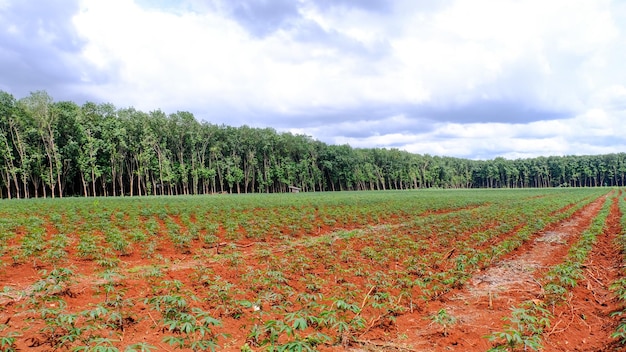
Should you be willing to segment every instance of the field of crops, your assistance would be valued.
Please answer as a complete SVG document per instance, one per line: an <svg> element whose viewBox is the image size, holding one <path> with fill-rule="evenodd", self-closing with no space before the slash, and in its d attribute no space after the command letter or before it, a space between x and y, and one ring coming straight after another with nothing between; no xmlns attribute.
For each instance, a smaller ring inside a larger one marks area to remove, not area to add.
<svg viewBox="0 0 626 352"><path fill-rule="evenodd" d="M595 315L606 334L595 329L583 343L615 347L626 341L626 324L619 319L626 311L626 281L620 272L625 256L626 193L616 188L540 189L536 190L448 190L110 198L0 201L0 351L32 350L121 351L226 350L236 351L377 350L522 350L527 349L568 350L569 334L575 326L595 326L591 314L576 310L575 299L583 296L575 290L587 288L607 312ZM608 244L611 256L596 254L599 242ZM612 262L601 265L590 263L595 254ZM507 277L526 278L526 283L505 282ZM491 276L495 271L507 274L497 280Z"/></svg>

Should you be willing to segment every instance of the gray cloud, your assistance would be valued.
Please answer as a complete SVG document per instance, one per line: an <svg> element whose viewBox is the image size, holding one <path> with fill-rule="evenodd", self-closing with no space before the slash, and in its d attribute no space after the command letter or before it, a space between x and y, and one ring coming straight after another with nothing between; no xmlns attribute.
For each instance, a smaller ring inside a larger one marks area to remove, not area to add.
<svg viewBox="0 0 626 352"><path fill-rule="evenodd" d="M622 146L626 145L626 136L605 136L601 137L595 136L582 136L578 138L577 137L576 142L580 144L584 144L596 146Z"/></svg>
<svg viewBox="0 0 626 352"><path fill-rule="evenodd" d="M350 108L323 108L311 109L297 114L277 115L272 122L277 123L291 124L296 123L298 127L311 127L325 124L335 121L372 121L384 119L394 116L403 116L407 119L418 121L429 121L441 123L487 123L491 122L510 123L529 123L535 121L541 121L561 119L572 115L571 111L559 111L548 109L541 109L540 107L512 101L472 101L465 104L449 104L445 105L427 104L416 104L412 105L404 104L381 105L373 104Z"/></svg>
<svg viewBox="0 0 626 352"><path fill-rule="evenodd" d="M482 123L527 124L536 121L549 121L570 117L572 113L565 111L557 111L510 101L473 101L462 105L409 104L365 104L355 107L321 107L285 113L262 110L253 110L227 113L220 115L203 115L214 122L238 125L246 124L259 127L270 125L283 130L296 129L315 131L315 137L331 143L337 137L360 139L397 133L405 134L421 135L433 132L438 124L455 123L459 124ZM446 139L459 137L453 132L438 132L439 138ZM518 137L532 138L534 134L520 131ZM560 132L554 131L555 136Z"/></svg>
<svg viewBox="0 0 626 352"><path fill-rule="evenodd" d="M383 58L390 54L392 50L388 41L383 38L381 38L372 44L366 44L335 30L326 30L317 23L312 21L302 19L291 31L293 39L301 43L316 45L335 50L343 55L350 55L369 60L375 60Z"/></svg>
<svg viewBox="0 0 626 352"><path fill-rule="evenodd" d="M315 0L314 3L320 8L326 10L333 8L340 7L351 8L355 8L372 12L383 13L388 13L392 11L394 3L393 1L383 0Z"/></svg>
<svg viewBox="0 0 626 352"><path fill-rule="evenodd" d="M305 21L301 13L302 9L309 5L315 6L322 14L336 9L355 10L360 10L383 15L393 12L394 2L385 0L314 0L306 1L284 0L229 0L219 3L225 8L227 13L248 31L251 35L261 38L271 34L280 29L289 31L295 28L299 33L298 37L306 40L307 29L319 33L319 28L315 28L310 21Z"/></svg>
<svg viewBox="0 0 626 352"><path fill-rule="evenodd" d="M435 130L435 125L434 121L428 119L414 118L409 119L402 117L392 117L382 119L366 121L366 120L351 122L346 122L333 125L329 130L333 132L334 137L341 136L349 138L366 138L374 136L381 136L395 134L422 134L431 132ZM399 141L398 143L403 143Z"/></svg>
<svg viewBox="0 0 626 352"><path fill-rule="evenodd" d="M79 53L83 44L72 25L71 19L79 9L77 1L54 0L41 2L19 1L11 2L0 10L0 64L1 88L10 91L19 96L23 96L34 90L45 89L56 90L53 88L80 83L82 72L75 62L68 58Z"/></svg>
<svg viewBox="0 0 626 352"><path fill-rule="evenodd" d="M264 37L272 33L281 28L289 27L291 22L300 18L297 1L289 0L230 0L224 3L231 16L245 28L252 35L256 37Z"/></svg>
<svg viewBox="0 0 626 352"><path fill-rule="evenodd" d="M491 122L514 123L527 123L535 121L550 120L561 119L572 115L572 111L560 111L549 109L543 109L539 106L520 102L500 100L493 101L485 100L473 100L464 104L450 104L419 106L413 109L413 113L435 120L442 122L471 123L481 122L486 123Z"/></svg>
<svg viewBox="0 0 626 352"><path fill-rule="evenodd" d="M354 143L354 147L397 146L410 151L481 158L496 155L536 155L544 153L566 153L577 148L577 140L595 153L626 145L620 131L626 104L623 35L626 6L617 0L606 3L584 2L575 7L562 0L545 5L507 0L494 5L479 1L477 6L464 1L356 0L141 0L106 2L100 0L0 1L0 88L22 98L34 90L45 89L56 99L110 101L118 105L132 105L146 111L161 108L165 111L186 110L209 122L300 131L330 143Z"/></svg>
<svg viewBox="0 0 626 352"><path fill-rule="evenodd" d="M356 107L329 107L313 108L295 112L287 113L277 113L265 112L266 116L266 120L280 127L287 127L306 128L324 126L340 122L371 121L379 120L395 115L399 112L395 107L383 105L366 104Z"/></svg>

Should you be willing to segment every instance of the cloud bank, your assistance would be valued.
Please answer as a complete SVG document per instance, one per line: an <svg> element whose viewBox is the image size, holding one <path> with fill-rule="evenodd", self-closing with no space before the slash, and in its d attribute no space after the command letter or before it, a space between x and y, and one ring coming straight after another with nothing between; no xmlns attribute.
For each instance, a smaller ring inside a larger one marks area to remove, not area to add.
<svg viewBox="0 0 626 352"><path fill-rule="evenodd" d="M43 88L58 100L111 102L120 107L133 106L141 110L190 111L200 120L237 126L244 124L306 134L328 143L348 143L355 147L392 147L419 153L475 158L607 153L626 151L626 139L620 125L626 116L626 70L622 64L626 58L626 5L617 1L453 0L434 2L363 0L272 0L155 1L111 0L50 1L36 6L14 0L0 0L0 88L20 97Z"/></svg>

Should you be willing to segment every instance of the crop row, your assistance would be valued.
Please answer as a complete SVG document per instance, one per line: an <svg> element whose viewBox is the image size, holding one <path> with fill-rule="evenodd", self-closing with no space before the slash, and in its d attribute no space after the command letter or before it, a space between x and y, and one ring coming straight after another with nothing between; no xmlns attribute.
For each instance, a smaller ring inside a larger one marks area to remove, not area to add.
<svg viewBox="0 0 626 352"><path fill-rule="evenodd" d="M213 247L222 243L233 243L281 241L304 236L312 236L338 228L363 228L370 224L388 224L399 223L428 212L433 213L483 206L495 199L499 202L519 198L519 193L458 191L454 192L424 192L417 197L409 192L387 192L367 198L357 194L346 197L313 194L302 197L279 195L228 197L188 197L185 201L177 198L121 199L98 199L93 201L80 199L55 200L34 200L30 202L13 202L10 208L5 209L0 220L0 234L2 242L0 256L7 258L15 265L32 259L47 263L66 260L69 254L96 261L105 267L115 266L119 256L126 256L138 251L145 257L150 257L163 247L162 238L168 238L167 245L172 244L182 254L200 246ZM524 198L533 199L535 192L524 192ZM561 198L562 193L554 193L553 197ZM70 248L76 249L76 253L71 253Z"/></svg>
<svg viewBox="0 0 626 352"><path fill-rule="evenodd" d="M251 331L253 345L277 342L257 338L256 332L268 323L274 324L276 317L301 316L311 321L322 321L329 307L343 306L343 301L354 309L343 312L350 330L329 331L326 324L307 325L309 334L325 333L333 343L352 342L369 330L392 325L397 316L421 307L423 303L464 282L474 269L494 261L489 255L502 255L516 246L491 252L479 250L475 241L457 241L465 235L472 236L484 229L496 238L498 234L510 234L512 244L521 244L533 232L570 215L594 198L579 199L576 205L563 212L556 211L571 204L573 199L562 199L551 202L522 200L517 203L510 202L505 213L500 206L483 207L428 217L397 226L385 226L356 231L345 231L285 244L279 254L266 247L259 247L250 256L244 257L236 247L227 248L223 253L213 259L222 268L231 268L231 273L220 273L231 278L243 278L228 283L234 297L222 300L220 306L212 307L225 315L241 312L237 305L242 299L252 297L254 305L264 312L270 311L271 320L260 315ZM210 268L202 268L205 287L216 281L225 281L224 277L217 278ZM305 336L285 333L282 337L285 343L301 341ZM493 225L495 219L501 219L498 231ZM521 225L525 231L510 231ZM289 326L289 322L282 319L280 325ZM443 227L454 223L455 229ZM259 267L252 263L267 263Z"/></svg>
<svg viewBox="0 0 626 352"><path fill-rule="evenodd" d="M322 228L361 227L371 223L387 223L396 218L405 218L426 211L480 205L484 200L461 196L462 202L452 197L426 196L419 203L413 201L414 197L407 197L407 193L397 192L371 196L368 200L357 194L347 197L334 197L330 195L306 195L296 197L280 195L217 197L188 197L183 200L177 198L121 199L98 199L93 201L78 199L56 200L34 200L30 202L12 202L10 207L4 207L0 219L0 234L3 245L0 249L0 254L10 257L13 263L21 263L33 257L52 262L64 259L69 253L65 248L71 245L77 249L78 256L90 259L102 259L127 255L139 248L144 256L152 256L159 246L159 241L163 235L169 238L180 252L185 252L198 245L211 246L221 242L262 241L278 240L319 233Z"/></svg>
<svg viewBox="0 0 626 352"><path fill-rule="evenodd" d="M16 331L8 323L0 327L0 345L12 347L20 336L32 346L61 349L113 351L124 345L129 350L149 350L155 346L123 340L126 332L145 325L162 335L162 341L175 348L212 349L233 339L223 331L242 331L242 349L295 350L315 349L318 345L347 346L374 329L390 330L398 316L421 309L427 302L456 287L460 287L475 270L485 268L550 224L566 218L607 191L592 189L533 192L402 192L370 193L372 198L312 195L304 197L213 197L189 198L187 203L160 197L149 200L96 200L76 202L77 208L53 208L46 216L26 203L20 213L13 208L11 221L4 218L2 235L8 238L3 260L11 259L19 266L39 259L45 265L48 256L54 264L26 289L5 289L4 295L17 304L4 307L0 314L12 314L15 320L29 322L29 329ZM76 296L86 295L75 288L86 281L94 295L86 306L75 306ZM245 240L249 225L269 221L269 229L261 228L259 238ZM140 247L149 265L133 266L125 259ZM71 265L96 261L100 270L94 274ZM158 256L164 246L175 247L178 260ZM218 251L202 239L211 233L222 244ZM100 207L108 210L99 215L95 210ZM152 256L146 255L152 242Z"/></svg>
<svg viewBox="0 0 626 352"><path fill-rule="evenodd" d="M595 243L597 238L604 230L611 206L617 195L607 196L602 208L590 225L581 235L579 239L571 246L566 257L563 262L552 267L538 280L543 288L542 299L533 299L525 301L512 309L511 316L505 318L506 322L503 331L494 332L488 337L497 344L489 351L502 351L515 350L519 348L537 350L542 348L541 342L543 333L549 328L554 314L555 305L564 304L571 297L570 290L577 286L579 280L584 278L583 269L585 262Z"/></svg>
<svg viewBox="0 0 626 352"><path fill-rule="evenodd" d="M618 202L620 210L622 215L620 219L621 229L621 233L618 234L616 241L622 253L621 277L612 284L611 287L623 308L613 313L614 316L620 317L620 321L616 329L611 336L618 339L622 345L626 344L626 266L626 196L620 192L620 196Z"/></svg>

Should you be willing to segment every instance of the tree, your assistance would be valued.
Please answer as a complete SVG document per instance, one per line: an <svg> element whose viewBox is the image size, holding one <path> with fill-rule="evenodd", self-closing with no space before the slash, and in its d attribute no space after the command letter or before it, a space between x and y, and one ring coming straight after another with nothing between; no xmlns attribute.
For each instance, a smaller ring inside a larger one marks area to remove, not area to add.
<svg viewBox="0 0 626 352"><path fill-rule="evenodd" d="M121 119L117 116L117 112L113 104L101 104L98 108L102 116L101 125L101 137L103 144L103 150L108 158L108 170L110 174L112 196L119 195L123 195L124 160L127 155L127 133L122 123Z"/></svg>
<svg viewBox="0 0 626 352"><path fill-rule="evenodd" d="M55 140L55 129L59 114L59 111L54 107L52 98L44 91L36 91L20 101L24 109L34 120L45 151L46 159L48 163L48 172L45 182L51 190L51 195L54 199L57 188L59 197L63 197L63 192L61 179L63 164ZM46 196L44 187L44 197Z"/></svg>
<svg viewBox="0 0 626 352"><path fill-rule="evenodd" d="M549 157L510 160L500 157L490 160L471 160L447 157L415 154L397 149L353 148L348 145L329 145L306 136L278 132L271 128L235 127L198 122L190 112L181 111L168 115L159 109L147 113L131 108L117 109L111 104L86 103L80 107L70 101L56 102L44 91L34 92L19 101L8 93L0 91L0 197L18 198L44 195L59 196L80 194L87 196L170 194L191 194L219 192L286 192L289 186L298 186L304 191L315 191L413 189L434 187L449 188L491 187L624 186L626 179L626 154Z"/></svg>
<svg viewBox="0 0 626 352"><path fill-rule="evenodd" d="M79 156L78 161L83 189L85 197L89 195L87 188L87 182L91 183L91 196L97 196L96 183L103 175L104 169L100 162L99 156L105 153L106 149L106 145L102 138L103 121L104 117L98 105L91 102L87 102L82 106L79 121L80 128L79 149Z"/></svg>
<svg viewBox="0 0 626 352"><path fill-rule="evenodd" d="M0 91L0 156L3 162L3 170L2 174L8 199L12 199L11 181L13 181L16 192L16 197L20 199L20 185L18 181L18 174L21 173L23 182L25 177L27 177L27 171L23 166L20 168L15 155L16 150L23 162L22 155L18 153L24 145L20 142L24 139L21 128L17 127L17 109L16 102L13 96L3 91ZM25 192L27 195L26 187L24 185ZM16 146L16 139L18 145Z"/></svg>

